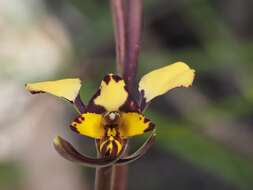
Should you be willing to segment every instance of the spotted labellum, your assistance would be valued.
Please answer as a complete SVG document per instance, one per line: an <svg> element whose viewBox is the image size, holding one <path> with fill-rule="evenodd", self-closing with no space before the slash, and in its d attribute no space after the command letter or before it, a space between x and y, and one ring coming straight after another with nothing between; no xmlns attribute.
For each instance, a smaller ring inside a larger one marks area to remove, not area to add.
<svg viewBox="0 0 253 190"><path fill-rule="evenodd" d="M94 158L81 154L66 140L58 136L53 141L55 149L66 159L93 167L103 167L115 164L126 164L139 158L144 155L154 142L155 138L155 124L149 119L145 117L142 113L147 106L155 97L159 96L176 87L189 87L193 81L195 71L183 62L178 62L153 71L143 76L138 84L139 96L137 102L127 89L126 83L120 76L113 74L109 74L104 77L99 88L90 100L86 106L82 101L79 92L81 86L81 82L78 78L32 83L26 84L26 89L33 93L48 93L65 99L72 103L77 108L79 115L70 125L71 129L78 134L90 137L95 139L98 152L101 156ZM128 139L134 136L143 134L147 132L151 133L149 137L146 141L136 152L129 156L123 156L127 147Z"/></svg>

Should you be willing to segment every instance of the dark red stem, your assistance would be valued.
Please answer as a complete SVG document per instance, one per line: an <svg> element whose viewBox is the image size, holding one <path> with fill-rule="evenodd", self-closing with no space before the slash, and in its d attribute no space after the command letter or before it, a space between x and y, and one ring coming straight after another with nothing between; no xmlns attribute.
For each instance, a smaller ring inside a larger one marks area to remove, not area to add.
<svg viewBox="0 0 253 190"><path fill-rule="evenodd" d="M128 86L128 90L131 91L135 82L136 72L137 74L137 69L139 54L140 46L141 34L143 23L143 0L128 0L127 22L126 28L127 32L126 51L126 58L124 64L123 78L124 78Z"/></svg>
<svg viewBox="0 0 253 190"><path fill-rule="evenodd" d="M138 59L139 55L141 34L143 18L143 0L111 0L111 4L112 14L115 34L116 53L117 61L117 73L123 76L124 80L126 81L127 87L130 92L133 90L133 86L135 82L135 76L136 78ZM127 166L116 166L112 167L99 168L96 172L96 179L95 190L125 190L127 187L127 180L128 170Z"/></svg>
<svg viewBox="0 0 253 190"><path fill-rule="evenodd" d="M111 0L111 6L113 22L114 26L114 30L116 53L116 65L118 74L122 74L124 69L123 66L125 62L126 50L126 40L125 19L125 7L124 0ZM109 167L101 168L97 168L96 171L95 190L108 190L115 189L119 190L121 188L111 188L115 186L115 184L120 184L115 180L118 180L114 177L113 179L113 173L118 173L116 168L116 170L113 169L113 165ZM123 166L118 166L121 167Z"/></svg>
<svg viewBox="0 0 253 190"><path fill-rule="evenodd" d="M123 65L125 61L126 47L126 43L125 16L125 5L124 0L111 0L112 20L113 20L114 30L115 41L116 53L116 63L118 75L123 73Z"/></svg>
<svg viewBox="0 0 253 190"><path fill-rule="evenodd" d="M97 168L96 171L95 186L95 190L111 190L112 181L112 177L113 167L111 166L107 166L109 167Z"/></svg>
<svg viewBox="0 0 253 190"><path fill-rule="evenodd" d="M123 0L112 0L111 2L116 4L111 6L115 8L117 3L119 10L112 9L113 12L116 43L116 50L117 57L121 57L123 59L117 59L117 71L121 76L122 74L125 81L126 81L127 87L130 93L133 89L134 84L137 71L138 59L139 55L141 34L142 29L143 15L143 0L128 0L125 6ZM123 166L115 166L114 169L112 183L112 190L127 190L128 173L128 169L127 164ZM121 54L120 50L122 50L123 47L126 51ZM118 36L124 37L124 40L123 40ZM120 46L122 48L119 50L117 50ZM124 6L125 10L121 7ZM121 31L123 33L118 33ZM114 21L117 20L117 22Z"/></svg>

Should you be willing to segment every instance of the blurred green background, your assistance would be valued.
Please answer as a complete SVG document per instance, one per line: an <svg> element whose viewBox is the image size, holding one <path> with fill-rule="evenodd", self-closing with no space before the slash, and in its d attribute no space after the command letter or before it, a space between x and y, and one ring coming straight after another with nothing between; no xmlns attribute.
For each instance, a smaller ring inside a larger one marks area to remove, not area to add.
<svg viewBox="0 0 253 190"><path fill-rule="evenodd" d="M208 190L249 190L253 189L253 87L252 83L253 79L253 2L249 0L144 0L144 26L138 75L138 79L144 74L154 69L180 60L187 63L196 70L196 78L192 88L173 90L153 102L146 113L157 125L157 142L144 157L129 165L129 189L162 190L166 189L189 190L203 189ZM113 32L109 0L23 0L0 0L0 97L2 101L0 105L0 190L9 190L88 189L92 189L94 182L94 170L76 165L61 158L53 149L52 143L53 137L59 134L66 137L84 152L95 155L95 148L93 140L73 134L67 126L77 114L70 104L53 97L44 95L32 96L24 90L24 83L30 82L71 77L79 77L84 81L81 93L83 99L87 102L98 86L103 76L110 72L115 72L115 60ZM131 141L133 151L146 139L138 137Z"/></svg>

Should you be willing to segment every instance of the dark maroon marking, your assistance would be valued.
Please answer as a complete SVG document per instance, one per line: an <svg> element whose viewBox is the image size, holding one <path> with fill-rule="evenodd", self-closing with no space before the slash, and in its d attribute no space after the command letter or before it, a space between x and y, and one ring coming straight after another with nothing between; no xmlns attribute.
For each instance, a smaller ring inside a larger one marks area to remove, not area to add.
<svg viewBox="0 0 253 190"><path fill-rule="evenodd" d="M111 79L111 76L110 75L106 75L103 80L107 85L108 85Z"/></svg>
<svg viewBox="0 0 253 190"><path fill-rule="evenodd" d="M117 129L116 132L116 136L114 136L114 139L118 141L119 141L120 144L122 144L122 140L118 131Z"/></svg>
<svg viewBox="0 0 253 190"><path fill-rule="evenodd" d="M118 82L123 79L119 76L117 75L112 75L112 78L117 82Z"/></svg>
<svg viewBox="0 0 253 190"><path fill-rule="evenodd" d="M147 105L146 98L144 96L144 90L141 90L139 96L138 106L139 106L141 111L143 111Z"/></svg>
<svg viewBox="0 0 253 190"><path fill-rule="evenodd" d="M124 104L120 106L119 110L123 112L139 112L140 110L138 105L135 100L131 95L127 89L127 88L125 84L124 88L128 95L127 99L124 103Z"/></svg>
<svg viewBox="0 0 253 190"><path fill-rule="evenodd" d="M70 125L70 129L75 132L79 134L80 134L80 133L74 125Z"/></svg>
<svg viewBox="0 0 253 190"><path fill-rule="evenodd" d="M82 100L79 92L77 96L74 101L75 102L71 101L71 103L74 103L78 109L80 113L84 113L85 109L85 105Z"/></svg>
<svg viewBox="0 0 253 190"><path fill-rule="evenodd" d="M81 123L80 118L78 117L73 121L79 124Z"/></svg>
<svg viewBox="0 0 253 190"><path fill-rule="evenodd" d="M150 124L149 122L149 127L144 130L144 133L152 130L155 128L155 124L151 122Z"/></svg>
<svg viewBox="0 0 253 190"><path fill-rule="evenodd" d="M110 143L110 141L109 141L105 143L102 147L101 153L106 156L110 156L106 154L110 153L108 149L107 151L107 147ZM102 142L101 143L102 145Z"/></svg>
<svg viewBox="0 0 253 190"><path fill-rule="evenodd" d="M93 103L94 105L94 99L96 99L99 95L100 97L101 91L100 87L92 97L90 100L88 105Z"/></svg>
<svg viewBox="0 0 253 190"><path fill-rule="evenodd" d="M111 158L113 158L117 156L118 148L118 147L115 141L112 141L112 146L113 144L112 148L113 147L112 149Z"/></svg>
<svg viewBox="0 0 253 190"><path fill-rule="evenodd" d="M83 122L85 119L82 115L80 118Z"/></svg>
<svg viewBox="0 0 253 190"><path fill-rule="evenodd" d="M114 128L118 128L119 125L117 124L109 124L104 126L106 127L104 128L108 128L113 129Z"/></svg>
<svg viewBox="0 0 253 190"><path fill-rule="evenodd" d="M144 123L146 123L150 121L148 118L144 118Z"/></svg>
<svg viewBox="0 0 253 190"><path fill-rule="evenodd" d="M98 89L97 91L93 96L89 102L87 108L86 106L85 112L87 112L101 114L105 112L106 112L106 110L103 106L97 105L94 103L94 99L98 97L101 93L101 89Z"/></svg>
<svg viewBox="0 0 253 190"><path fill-rule="evenodd" d="M106 112L106 110L103 106L92 104L88 106L87 111L87 112L92 113L102 114Z"/></svg>
<svg viewBox="0 0 253 190"><path fill-rule="evenodd" d="M119 107L119 110L123 112L138 112L139 114L139 109L137 105L133 99L132 100L128 94L128 98L127 99L123 105Z"/></svg>
<svg viewBox="0 0 253 190"><path fill-rule="evenodd" d="M139 117L139 121L140 120L143 118Z"/></svg>
<svg viewBox="0 0 253 190"><path fill-rule="evenodd" d="M31 90L30 93L33 94L46 93L43 91L37 91Z"/></svg>
<svg viewBox="0 0 253 190"><path fill-rule="evenodd" d="M60 96L59 97L64 99L69 102L73 104L74 102L70 100L67 99L67 98Z"/></svg>

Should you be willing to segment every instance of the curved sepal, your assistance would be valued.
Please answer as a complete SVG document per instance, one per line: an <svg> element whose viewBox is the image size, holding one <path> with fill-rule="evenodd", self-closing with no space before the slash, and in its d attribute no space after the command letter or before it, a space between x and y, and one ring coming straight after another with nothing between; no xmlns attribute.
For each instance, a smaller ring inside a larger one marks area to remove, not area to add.
<svg viewBox="0 0 253 190"><path fill-rule="evenodd" d="M82 154L77 151L69 142L62 138L58 136L54 139L53 144L57 152L64 158L70 161L77 162L83 165L91 167L106 167L115 164L120 157L124 154L125 149L125 145L124 147L120 154L117 157L113 158L93 158Z"/></svg>
<svg viewBox="0 0 253 190"><path fill-rule="evenodd" d="M51 81L40 82L34 83L27 83L25 86L25 88L33 94L40 93L48 93L53 95L59 97L63 98L73 103L74 103L75 99L78 97L80 88L81 88L81 83L80 79L76 78L71 78L73 79L66 79Z"/></svg>
<svg viewBox="0 0 253 190"><path fill-rule="evenodd" d="M142 110L143 110L148 103L149 102L154 98L161 95L174 88L179 87L188 87L193 84L192 83L195 75L195 71L192 69L186 64L182 62L177 62L175 63L155 70L147 74L142 77L139 83L140 101L140 106Z"/></svg>
<svg viewBox="0 0 253 190"><path fill-rule="evenodd" d="M144 155L150 148L154 143L155 141L155 137L156 135L154 130L153 132L145 142L136 152L129 156L119 159L116 163L118 165L123 165L128 164L138 159Z"/></svg>

